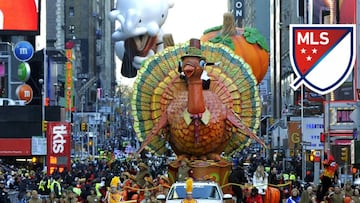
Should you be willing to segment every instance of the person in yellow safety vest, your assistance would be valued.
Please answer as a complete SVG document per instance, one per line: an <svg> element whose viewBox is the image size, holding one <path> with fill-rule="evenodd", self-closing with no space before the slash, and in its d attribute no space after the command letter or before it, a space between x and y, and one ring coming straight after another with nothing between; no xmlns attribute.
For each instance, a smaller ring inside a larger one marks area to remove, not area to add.
<svg viewBox="0 0 360 203"><path fill-rule="evenodd" d="M39 193L42 195L44 195L45 194L46 182L43 178L42 180L40 180L38 188Z"/></svg>
<svg viewBox="0 0 360 203"><path fill-rule="evenodd" d="M283 177L283 178L286 183L289 179L289 174L285 173L284 172Z"/></svg>
<svg viewBox="0 0 360 203"><path fill-rule="evenodd" d="M47 187L49 190L50 192L51 186L51 179L49 178L47 178Z"/></svg>
<svg viewBox="0 0 360 203"><path fill-rule="evenodd" d="M96 183L95 184L95 191L97 196L99 197L103 196L102 195L99 189L100 189L101 185L102 184L98 182Z"/></svg>
<svg viewBox="0 0 360 203"><path fill-rule="evenodd" d="M270 173L270 169L272 169L268 166L265 166L265 172L269 174Z"/></svg>
<svg viewBox="0 0 360 203"><path fill-rule="evenodd" d="M82 191L81 192L81 188L75 187L73 187L72 191L78 196L80 196Z"/></svg>
<svg viewBox="0 0 360 203"><path fill-rule="evenodd" d="M290 175L289 180L293 182L297 181L296 180L296 176L294 172L292 172L294 171L290 172Z"/></svg>
<svg viewBox="0 0 360 203"><path fill-rule="evenodd" d="M50 188L51 192L54 192L57 198L60 198L62 194L62 190L60 182L61 177L59 177L55 179L51 182Z"/></svg>
<svg viewBox="0 0 360 203"><path fill-rule="evenodd" d="M41 180L40 180L39 184L38 189L40 195L48 195L50 192L50 179L49 181L47 177L45 177Z"/></svg>

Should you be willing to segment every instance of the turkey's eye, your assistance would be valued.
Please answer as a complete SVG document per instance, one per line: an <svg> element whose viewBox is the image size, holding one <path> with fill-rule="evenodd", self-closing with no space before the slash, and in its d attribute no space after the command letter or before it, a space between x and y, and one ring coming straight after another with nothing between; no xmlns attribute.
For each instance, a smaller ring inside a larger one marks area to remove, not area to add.
<svg viewBox="0 0 360 203"><path fill-rule="evenodd" d="M199 62L199 66L203 68L207 65L206 64L205 60L200 60Z"/></svg>

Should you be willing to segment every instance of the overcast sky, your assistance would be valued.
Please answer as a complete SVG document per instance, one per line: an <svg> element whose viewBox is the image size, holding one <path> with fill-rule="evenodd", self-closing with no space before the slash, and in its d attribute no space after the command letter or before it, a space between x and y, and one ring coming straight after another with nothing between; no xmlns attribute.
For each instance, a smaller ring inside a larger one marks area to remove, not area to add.
<svg viewBox="0 0 360 203"><path fill-rule="evenodd" d="M179 43L184 42L192 38L200 38L204 30L216 26L221 25L223 21L223 15L227 10L227 0L174 0L174 7L169 10L168 18L167 18L163 27L164 33L168 34L172 34L175 43ZM120 80L122 84L132 85L134 79L123 78L120 74L120 70L117 70L117 80ZM118 65L118 69L120 69L121 65Z"/></svg>
<svg viewBox="0 0 360 203"><path fill-rule="evenodd" d="M223 15L227 10L227 0L174 0L174 7L169 10L168 18L163 26L164 33L172 33L175 43L183 42L192 38L200 38L204 30L222 24L223 20Z"/></svg>

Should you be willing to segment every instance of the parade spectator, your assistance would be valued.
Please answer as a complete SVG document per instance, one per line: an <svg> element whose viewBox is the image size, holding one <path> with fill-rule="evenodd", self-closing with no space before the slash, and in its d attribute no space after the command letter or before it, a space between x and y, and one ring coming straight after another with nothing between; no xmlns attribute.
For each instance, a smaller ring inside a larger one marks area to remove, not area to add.
<svg viewBox="0 0 360 203"><path fill-rule="evenodd" d="M334 203L343 203L344 199L344 195L342 194L341 189L339 186L335 186L334 188L334 192L329 194L331 202Z"/></svg>
<svg viewBox="0 0 360 203"><path fill-rule="evenodd" d="M138 200L139 198L139 189L141 188L139 184L138 184L136 180L136 176L135 175L131 175L130 178L131 182L131 186L128 190L128 195L127 193L129 200Z"/></svg>
<svg viewBox="0 0 360 203"><path fill-rule="evenodd" d="M95 203L100 202L100 198L98 197L96 193L95 188L91 188L90 190L90 194L88 195L86 199L88 203Z"/></svg>
<svg viewBox="0 0 360 203"><path fill-rule="evenodd" d="M140 197L141 203L151 203L152 201L152 197L154 196L152 191L151 189L153 186L153 181L151 177L149 176L148 176L144 178L146 182L145 183L144 190L141 194Z"/></svg>
<svg viewBox="0 0 360 203"><path fill-rule="evenodd" d="M230 183L234 183L231 187L231 188L233 192L236 197L236 203L240 203L242 202L244 198L242 188L238 185L242 185L246 183L247 183L247 181L244 173L245 173L243 169L240 164L238 166L234 168L234 169L230 175L228 181Z"/></svg>
<svg viewBox="0 0 360 203"><path fill-rule="evenodd" d="M22 170L21 170L17 173L20 175L18 180L19 182L19 193L18 197L20 200L23 199L27 192L28 190L29 192L30 188L31 183L29 179L28 178L28 173L25 173L24 177L23 175L22 177Z"/></svg>
<svg viewBox="0 0 360 203"><path fill-rule="evenodd" d="M294 185L296 180L296 175L294 171L291 171L289 175L289 179L292 183L292 185Z"/></svg>
<svg viewBox="0 0 360 203"><path fill-rule="evenodd" d="M29 201L27 202L30 203L42 203L42 200L39 196L37 191L36 190L32 190L31 193L31 197Z"/></svg>
<svg viewBox="0 0 360 203"><path fill-rule="evenodd" d="M104 199L106 195L107 189L106 182L106 178L104 177L102 177L100 182L99 185L95 185L95 189L97 190L97 188L99 192L102 199Z"/></svg>
<svg viewBox="0 0 360 203"><path fill-rule="evenodd" d="M75 177L73 175L72 171L67 171L65 174L63 179L65 184L64 187L67 188L69 186L73 185L73 184Z"/></svg>
<svg viewBox="0 0 360 203"><path fill-rule="evenodd" d="M31 196L31 192L30 191L26 192L26 193L22 198L20 201L22 203L28 203L29 199L30 201Z"/></svg>
<svg viewBox="0 0 360 203"><path fill-rule="evenodd" d="M65 201L65 203L75 203L79 202L77 196L73 191L72 189L74 188L70 187L67 189Z"/></svg>
<svg viewBox="0 0 360 203"><path fill-rule="evenodd" d="M64 190L62 193L61 197L59 198L59 202L61 203L65 203L67 200L67 192L68 194L67 190ZM56 194L55 195L56 197Z"/></svg>
<svg viewBox="0 0 360 203"><path fill-rule="evenodd" d="M273 185L277 185L279 184L277 176L277 171L276 167L272 166L270 169L270 173L268 177L268 183Z"/></svg>
<svg viewBox="0 0 360 203"><path fill-rule="evenodd" d="M268 185L268 174L265 172L264 167L263 165L259 165L254 173L253 178L253 185L258 189L257 193L263 196L264 196L266 192Z"/></svg>
<svg viewBox="0 0 360 203"><path fill-rule="evenodd" d="M353 196L352 197L353 203L360 203L360 193L359 188L356 187L354 190Z"/></svg>
<svg viewBox="0 0 360 203"><path fill-rule="evenodd" d="M253 202L259 203L263 203L263 199L261 195L258 193L258 189L255 187L254 186L251 190L251 192L249 196L248 195L245 201L245 203L255 203Z"/></svg>
<svg viewBox="0 0 360 203"><path fill-rule="evenodd" d="M3 203L10 203L10 199L8 195L8 192L5 188L5 181L2 179L0 179L0 202Z"/></svg>
<svg viewBox="0 0 360 203"><path fill-rule="evenodd" d="M304 179L305 182L310 183L308 182L313 182L314 181L314 177L312 173L310 171L306 171L306 175Z"/></svg>
<svg viewBox="0 0 360 203"><path fill-rule="evenodd" d="M300 193L298 189L294 188L293 190L292 188L291 195L291 196L287 198L286 203L299 203L300 199Z"/></svg>
<svg viewBox="0 0 360 203"><path fill-rule="evenodd" d="M54 192L50 192L49 196L48 197L47 199L46 197L46 203L55 203L59 202L59 201L58 197L57 199L55 193Z"/></svg>
<svg viewBox="0 0 360 203"><path fill-rule="evenodd" d="M345 197L352 197L353 194L353 190L351 186L351 182L347 182L344 186L343 192Z"/></svg>
<svg viewBox="0 0 360 203"><path fill-rule="evenodd" d="M313 191L313 187L311 186L309 186L302 192L299 203L317 203L316 196L314 192Z"/></svg>
<svg viewBox="0 0 360 203"><path fill-rule="evenodd" d="M148 166L144 163L142 162L138 164L139 170L136 174L135 179L136 184L142 188L143 188L145 184L145 180L144 177L147 176L151 176Z"/></svg>
<svg viewBox="0 0 360 203"><path fill-rule="evenodd" d="M40 195L48 195L50 191L50 184L48 182L51 180L47 180L49 179L45 176L40 180L39 184L38 189Z"/></svg>
<svg viewBox="0 0 360 203"><path fill-rule="evenodd" d="M158 184L159 188L158 190L158 194L162 194L167 195L167 194L169 191L170 186L169 183L170 183L168 177L164 176L166 175L162 175L159 177Z"/></svg>
<svg viewBox="0 0 360 203"><path fill-rule="evenodd" d="M7 177L6 188L13 189L14 189L15 183L15 181L12 175L8 175Z"/></svg>
<svg viewBox="0 0 360 203"><path fill-rule="evenodd" d="M60 183L61 181L61 176L59 175L54 177L56 178L54 179L53 179L50 185L50 188L51 192L54 192L57 198L60 198L62 194L62 187Z"/></svg>
<svg viewBox="0 0 360 203"><path fill-rule="evenodd" d="M186 181L186 180L188 177L189 170L191 169L188 165L188 161L187 159L183 159L180 161L180 165L178 169L178 173L177 180L180 181Z"/></svg>

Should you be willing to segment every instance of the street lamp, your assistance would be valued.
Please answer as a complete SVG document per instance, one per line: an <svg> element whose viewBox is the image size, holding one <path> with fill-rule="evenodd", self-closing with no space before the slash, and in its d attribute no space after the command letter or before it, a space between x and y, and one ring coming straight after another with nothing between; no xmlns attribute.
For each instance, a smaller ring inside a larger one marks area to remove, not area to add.
<svg viewBox="0 0 360 203"><path fill-rule="evenodd" d="M41 96L42 100L41 105L41 120L42 130L41 128L42 132L42 138L45 139L46 135L45 129L45 125L47 125L45 120L45 99L44 84L44 80L40 78L38 81L41 86ZM46 165L45 161L46 163L46 157L47 153L46 152L43 162L43 167L44 169Z"/></svg>
<svg viewBox="0 0 360 203"><path fill-rule="evenodd" d="M85 97L85 93L82 93L81 98L81 121L82 123L85 122L84 119L84 113ZM81 159L85 158L83 157L84 153L83 155L84 147L84 135L85 137L84 133L86 134L87 132L81 132ZM86 81L86 79L83 79L82 81L82 85L85 85Z"/></svg>
<svg viewBox="0 0 360 203"><path fill-rule="evenodd" d="M41 86L41 97L42 99L41 104L42 118L41 116L42 120L42 125L46 124L44 123L45 121L45 104L44 106L45 102L44 104L45 100L44 87L44 81L43 79L39 79L38 81ZM42 133L43 138L45 137L45 133L43 130ZM44 129L44 128L45 127L41 128Z"/></svg>

